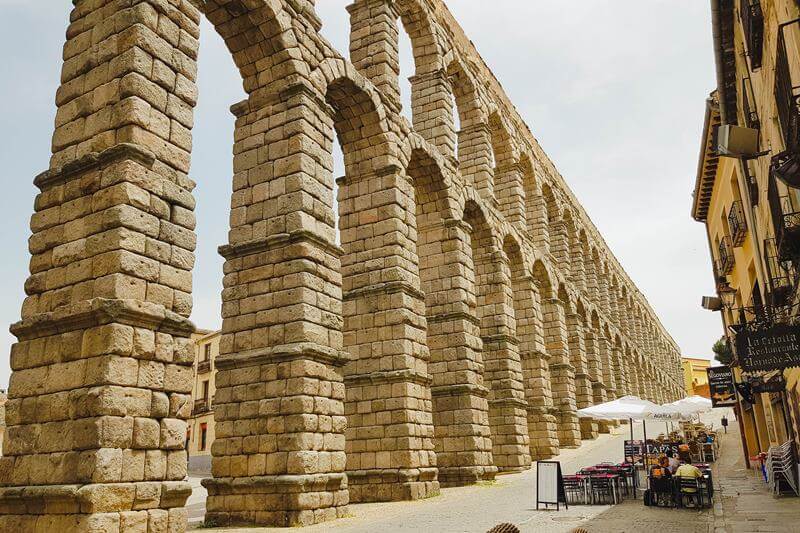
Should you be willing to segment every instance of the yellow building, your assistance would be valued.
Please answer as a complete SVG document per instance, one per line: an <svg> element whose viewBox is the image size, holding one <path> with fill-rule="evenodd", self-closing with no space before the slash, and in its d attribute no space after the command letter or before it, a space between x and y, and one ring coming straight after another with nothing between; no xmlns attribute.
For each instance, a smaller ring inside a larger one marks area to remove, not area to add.
<svg viewBox="0 0 800 533"><path fill-rule="evenodd" d="M800 84L800 14L796 0L711 0L712 18L718 88L708 98L691 216L705 224L718 298L705 301L706 308L721 311L724 332L731 347L757 331L776 331L776 327L794 328L798 311L796 265L800 265L800 201L800 149L800 110L795 95ZM796 437L800 420L798 370L779 368L772 371L753 371L752 358L742 358L742 350L733 349L733 367L737 382L742 383L737 411L743 436L743 452L749 456ZM709 333L709 345L717 333ZM784 391L780 381L785 378L787 384Z"/></svg>
<svg viewBox="0 0 800 533"><path fill-rule="evenodd" d="M195 350L194 381L192 394L193 406L191 418L188 423L187 444L187 450L189 457L189 470L195 472L210 472L211 456L211 445L214 439L214 426L213 405L212 401L215 393L215 361L219 352L220 332L200 331L193 337L196 343Z"/></svg>
<svg viewBox="0 0 800 533"><path fill-rule="evenodd" d="M712 361L705 359L682 357L682 363L685 387L688 396L696 395L710 398L708 383L708 378L706 370L709 366L712 366Z"/></svg>

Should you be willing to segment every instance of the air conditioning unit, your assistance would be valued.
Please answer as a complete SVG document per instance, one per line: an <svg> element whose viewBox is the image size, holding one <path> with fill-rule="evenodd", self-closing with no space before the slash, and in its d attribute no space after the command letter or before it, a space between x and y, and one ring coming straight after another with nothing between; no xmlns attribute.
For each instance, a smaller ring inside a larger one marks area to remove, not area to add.
<svg viewBox="0 0 800 533"><path fill-rule="evenodd" d="M753 156L759 152L758 140L759 130L733 125L721 125L718 129L717 137L718 153L723 156L740 157L746 157Z"/></svg>
<svg viewBox="0 0 800 533"><path fill-rule="evenodd" d="M722 304L720 298L711 296L703 296L702 299L702 304L701 304L703 308L712 311L718 311L722 309Z"/></svg>

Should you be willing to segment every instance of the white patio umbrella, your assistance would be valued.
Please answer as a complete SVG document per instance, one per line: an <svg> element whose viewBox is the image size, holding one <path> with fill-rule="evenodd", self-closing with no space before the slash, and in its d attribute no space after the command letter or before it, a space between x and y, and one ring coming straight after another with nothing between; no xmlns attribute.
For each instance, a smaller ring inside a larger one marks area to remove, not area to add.
<svg viewBox="0 0 800 533"><path fill-rule="evenodd" d="M695 395L693 396L681 399L666 405L665 407L669 407L674 410L678 411L683 419L688 420L692 419L695 416L708 411L712 410L712 403L710 399Z"/></svg>
<svg viewBox="0 0 800 533"><path fill-rule="evenodd" d="M614 400L578 410L579 416L610 420L619 419L648 420L679 420L682 415L677 409L668 405L663 406L634 396L624 396Z"/></svg>

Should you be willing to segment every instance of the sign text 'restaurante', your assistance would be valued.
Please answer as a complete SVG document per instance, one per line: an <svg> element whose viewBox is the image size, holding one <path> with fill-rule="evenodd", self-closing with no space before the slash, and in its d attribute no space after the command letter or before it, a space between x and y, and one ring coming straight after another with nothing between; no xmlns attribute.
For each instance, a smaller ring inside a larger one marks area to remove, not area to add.
<svg viewBox="0 0 800 533"><path fill-rule="evenodd" d="M778 370L795 366L800 366L800 333L797 327L785 325L777 325L767 330L752 332L743 331L738 333L736 337L737 355L742 369L746 371L759 371Z"/></svg>

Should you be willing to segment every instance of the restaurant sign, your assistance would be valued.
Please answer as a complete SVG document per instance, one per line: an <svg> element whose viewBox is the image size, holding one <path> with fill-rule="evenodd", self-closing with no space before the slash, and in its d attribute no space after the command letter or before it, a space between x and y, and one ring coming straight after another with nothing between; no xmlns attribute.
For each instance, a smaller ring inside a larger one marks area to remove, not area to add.
<svg viewBox="0 0 800 533"><path fill-rule="evenodd" d="M750 372L780 370L800 366L800 327L784 324L777 324L767 329L756 331L740 331L736 336L736 356L743 371Z"/></svg>
<svg viewBox="0 0 800 533"><path fill-rule="evenodd" d="M736 405L736 389L734 377L732 369L727 366L718 366L716 367L710 367L706 369L708 378L710 398L711 398L713 407L728 407Z"/></svg>

